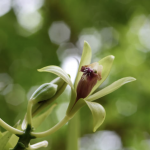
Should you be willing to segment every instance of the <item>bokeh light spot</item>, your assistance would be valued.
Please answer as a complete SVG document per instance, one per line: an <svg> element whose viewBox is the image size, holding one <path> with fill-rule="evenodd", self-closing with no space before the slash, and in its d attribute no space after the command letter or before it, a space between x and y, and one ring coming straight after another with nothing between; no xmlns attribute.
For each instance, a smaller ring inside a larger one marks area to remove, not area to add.
<svg viewBox="0 0 150 150"><path fill-rule="evenodd" d="M85 137L80 138L80 150L117 150L122 148L122 143L120 138L115 132L111 131L101 131L97 132L93 134L89 134L84 136Z"/></svg>
<svg viewBox="0 0 150 150"><path fill-rule="evenodd" d="M66 58L69 57L73 57L77 59L77 61L80 56L81 58L81 54L82 54L78 48L76 47L71 43L65 43L61 44L57 50L57 54L58 58L61 62Z"/></svg>
<svg viewBox="0 0 150 150"><path fill-rule="evenodd" d="M44 2L44 0L13 0L13 6L16 13L23 12L32 12L36 10L37 10L43 6Z"/></svg>
<svg viewBox="0 0 150 150"><path fill-rule="evenodd" d="M108 28L103 28L100 33L101 33L103 46L105 49L109 49L117 45L119 41L119 33L112 27L106 27Z"/></svg>
<svg viewBox="0 0 150 150"><path fill-rule="evenodd" d="M33 11L35 12L25 13L24 12L18 13L17 18L19 23L23 28L32 33L36 32L42 25L42 18L41 14L37 11Z"/></svg>
<svg viewBox="0 0 150 150"><path fill-rule="evenodd" d="M116 103L116 105L118 112L124 116L129 116L133 114L137 111L137 105L130 102L126 100L118 100Z"/></svg>
<svg viewBox="0 0 150 150"><path fill-rule="evenodd" d="M145 19L144 23L140 29L139 32L139 34L138 34L140 42L150 51L150 18L146 18L148 19Z"/></svg>
<svg viewBox="0 0 150 150"><path fill-rule="evenodd" d="M83 49L83 45L84 41L86 41L90 44L92 51L92 53L95 53L100 50L101 46L102 46L101 37L100 33L95 29L93 28L87 28L89 29L85 29L80 33L79 40L77 42L77 46L80 47L78 48L82 50Z"/></svg>
<svg viewBox="0 0 150 150"><path fill-rule="evenodd" d="M62 63L62 65L61 65L64 70L71 76L71 81L74 83L78 69L78 63L76 59L72 57L67 57L67 59L66 57Z"/></svg>
<svg viewBox="0 0 150 150"><path fill-rule="evenodd" d="M0 16L2 16L9 12L11 8L11 0L0 0Z"/></svg>
<svg viewBox="0 0 150 150"><path fill-rule="evenodd" d="M51 41L54 43L59 45L60 44L69 40L70 38L70 36L71 32L69 27L64 22L60 21L61 22L53 22L48 31L49 36Z"/></svg>
<svg viewBox="0 0 150 150"><path fill-rule="evenodd" d="M7 73L1 73L0 76L0 94L5 94L4 91L6 87L10 84L12 84L13 80Z"/></svg>
<svg viewBox="0 0 150 150"><path fill-rule="evenodd" d="M5 90L5 92L4 90L6 102L12 105L16 106L22 103L25 99L25 90L18 84L10 84Z"/></svg>

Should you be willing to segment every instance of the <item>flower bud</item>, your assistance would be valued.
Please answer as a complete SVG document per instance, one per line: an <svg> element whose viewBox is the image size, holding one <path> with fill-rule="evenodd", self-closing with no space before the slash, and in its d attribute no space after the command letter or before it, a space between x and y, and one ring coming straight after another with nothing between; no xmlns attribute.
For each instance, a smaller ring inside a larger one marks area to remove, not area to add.
<svg viewBox="0 0 150 150"><path fill-rule="evenodd" d="M32 117L33 117L40 112L45 108L52 104L52 102L54 102L62 93L65 89L67 85L67 84L64 80L59 77L56 78L52 81L50 83L46 83L40 86L33 94L30 99L29 103L31 103L32 107L28 110L32 109ZM27 125L27 115L26 115L23 121L21 128L24 130L26 129ZM28 106L30 106L29 104Z"/></svg>
<svg viewBox="0 0 150 150"><path fill-rule="evenodd" d="M58 98L62 93L65 89L67 85L67 84L64 80L59 77L56 78L50 82L50 84L53 85L50 89L50 85L49 87L48 85L49 89L47 89L48 91L52 90L48 95L46 93L48 92L43 92L46 94L45 97L42 93L43 97L42 95L39 100L40 100L37 104L33 105L32 111L32 115L35 116L35 115L46 107L49 106L53 101L54 103L54 100ZM47 98L49 99L44 99ZM56 88L57 86L57 90Z"/></svg>
<svg viewBox="0 0 150 150"><path fill-rule="evenodd" d="M33 94L30 99L33 103L33 104L41 102L49 99L55 95L57 91L58 85L51 83L44 83L46 84L42 84Z"/></svg>
<svg viewBox="0 0 150 150"><path fill-rule="evenodd" d="M93 87L96 85L97 81L97 80L101 80L102 79L101 74L103 66L98 64L97 62L89 65L83 66L82 66L80 71L84 73L83 74L78 84L77 89L77 99L75 100L79 100L80 98L84 98L88 96L90 93Z"/></svg>

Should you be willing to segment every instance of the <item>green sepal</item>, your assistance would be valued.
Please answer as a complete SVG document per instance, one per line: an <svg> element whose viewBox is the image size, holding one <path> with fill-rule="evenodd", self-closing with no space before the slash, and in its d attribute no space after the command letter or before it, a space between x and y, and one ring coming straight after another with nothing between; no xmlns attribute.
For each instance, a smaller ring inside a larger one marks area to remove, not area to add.
<svg viewBox="0 0 150 150"><path fill-rule="evenodd" d="M84 41L83 51L82 54L80 64L78 70L78 71L75 82L75 90L76 90L78 83L83 73L81 72L80 71L82 66L87 65L89 65L91 61L92 53L90 45L89 46L88 42Z"/></svg>
<svg viewBox="0 0 150 150"><path fill-rule="evenodd" d="M113 62L115 57L112 55L108 55L110 56L107 56L102 59L98 62L100 66L101 64L103 66L102 75L101 74L102 78L99 82L98 80L96 84L94 87L89 95L90 95L103 83L108 76L112 67Z"/></svg>
<svg viewBox="0 0 150 150"><path fill-rule="evenodd" d="M86 98L85 99L85 100L90 101L92 101L102 97L109 94L110 93L111 93L119 88L125 84L136 80L135 78L131 77L126 77L121 79L120 79L116 81L110 85L99 91Z"/></svg>
<svg viewBox="0 0 150 150"><path fill-rule="evenodd" d="M94 102L90 102L85 100L85 102L88 106L91 111L93 118L93 123L94 127L93 128L93 132L95 132L103 122L105 118L106 114L105 110L102 105L101 105L98 103Z"/></svg>

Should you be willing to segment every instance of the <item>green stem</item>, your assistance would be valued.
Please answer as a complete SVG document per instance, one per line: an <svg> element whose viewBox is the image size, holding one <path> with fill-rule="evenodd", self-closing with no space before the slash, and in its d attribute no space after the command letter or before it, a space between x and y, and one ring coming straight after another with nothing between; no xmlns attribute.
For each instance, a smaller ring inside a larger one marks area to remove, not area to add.
<svg viewBox="0 0 150 150"><path fill-rule="evenodd" d="M29 124L32 128L32 107L33 105L31 101L29 101L28 104L27 111L27 115L26 120L27 118L27 124Z"/></svg>
<svg viewBox="0 0 150 150"><path fill-rule="evenodd" d="M68 126L68 130L67 145L67 150L78 150L78 144L79 130L79 113L80 112L76 113L74 117L72 117L74 118L70 120Z"/></svg>
<svg viewBox="0 0 150 150"><path fill-rule="evenodd" d="M68 116L65 116L60 122L50 129L44 132L41 132L37 133L31 132L31 135L37 138L45 137L55 132L68 122L70 119Z"/></svg>
<svg viewBox="0 0 150 150"><path fill-rule="evenodd" d="M1 126L5 129L9 131L14 134L21 135L24 133L23 131L16 129L6 123L0 118L0 126Z"/></svg>
<svg viewBox="0 0 150 150"><path fill-rule="evenodd" d="M30 140L35 138L35 137L31 135L32 128L29 124L26 129L27 130L25 130L23 135L16 135L19 137L19 141L18 142L14 148L13 150L26 150L29 146Z"/></svg>

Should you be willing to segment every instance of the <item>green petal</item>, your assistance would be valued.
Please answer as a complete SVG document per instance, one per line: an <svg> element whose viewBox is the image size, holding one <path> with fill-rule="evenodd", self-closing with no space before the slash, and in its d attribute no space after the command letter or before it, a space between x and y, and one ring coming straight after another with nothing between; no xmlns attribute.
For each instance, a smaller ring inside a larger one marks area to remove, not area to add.
<svg viewBox="0 0 150 150"><path fill-rule="evenodd" d="M44 120L49 116L56 105L57 104L53 104L48 110L37 117L33 118L33 127L36 128L41 125Z"/></svg>
<svg viewBox="0 0 150 150"><path fill-rule="evenodd" d="M91 111L93 116L94 125L93 132L95 132L103 122L105 118L106 115L105 110L102 105L99 104L94 102L90 102L85 100L86 105L87 104Z"/></svg>
<svg viewBox="0 0 150 150"><path fill-rule="evenodd" d="M37 70L40 72L49 72L53 73L57 75L61 78L67 83L69 84L72 89L74 89L73 85L67 73L61 68L57 66L49 66L45 67Z"/></svg>
<svg viewBox="0 0 150 150"><path fill-rule="evenodd" d="M86 41L84 41L84 45L81 59L80 64L78 70L78 71L75 82L75 90L76 90L78 83L83 73L81 72L80 71L82 66L87 65L89 65L91 62L91 58L92 54L91 49L89 45Z"/></svg>
<svg viewBox="0 0 150 150"><path fill-rule="evenodd" d="M102 79L99 81L97 83L94 87L89 95L90 95L103 83L109 74L112 67L113 62L115 57L112 55L110 55L102 59L98 62L100 66L101 64L103 66L102 75Z"/></svg>
<svg viewBox="0 0 150 150"><path fill-rule="evenodd" d="M135 78L131 77L127 77L120 79L116 81L110 85L103 89L90 96L87 98L85 99L88 101L92 101L102 97L116 90L125 84L136 80Z"/></svg>

